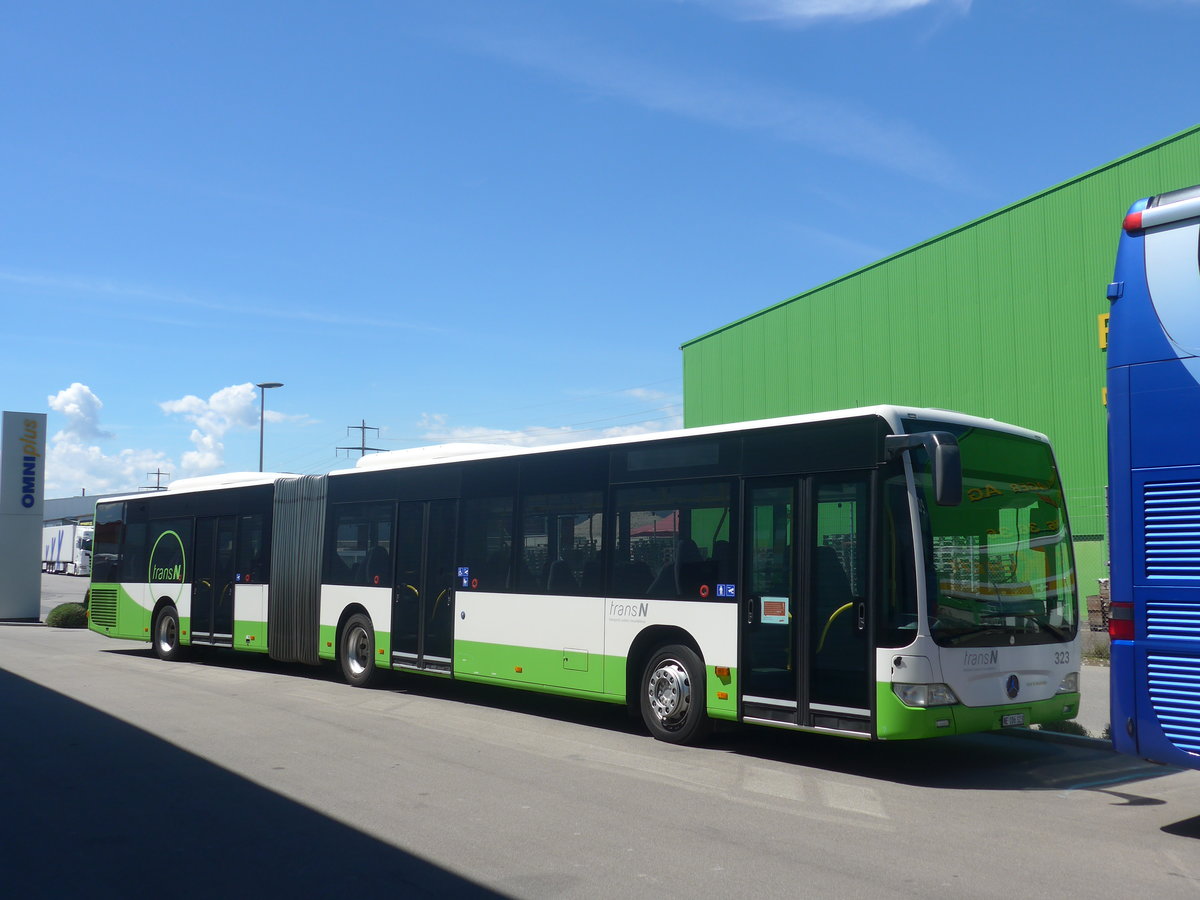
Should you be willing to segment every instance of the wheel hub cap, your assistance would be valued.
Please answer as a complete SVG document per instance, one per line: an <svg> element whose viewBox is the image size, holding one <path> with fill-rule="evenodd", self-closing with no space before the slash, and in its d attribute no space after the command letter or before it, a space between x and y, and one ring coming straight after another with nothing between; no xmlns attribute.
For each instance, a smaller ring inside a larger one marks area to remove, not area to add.
<svg viewBox="0 0 1200 900"><path fill-rule="evenodd" d="M365 670L368 657L368 641L366 632L361 628L356 628L350 636L349 643L349 661L351 669L357 674L361 674Z"/></svg>
<svg viewBox="0 0 1200 900"><path fill-rule="evenodd" d="M681 664L673 660L666 660L654 671L649 680L648 691L650 705L661 721L668 721L680 718L685 715L690 705L690 684L686 671Z"/></svg>

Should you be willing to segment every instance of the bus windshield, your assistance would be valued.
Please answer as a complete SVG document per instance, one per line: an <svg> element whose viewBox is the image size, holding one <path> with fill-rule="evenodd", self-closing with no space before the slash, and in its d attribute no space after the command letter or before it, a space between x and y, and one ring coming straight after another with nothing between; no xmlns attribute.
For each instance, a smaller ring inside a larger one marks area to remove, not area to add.
<svg viewBox="0 0 1200 900"><path fill-rule="evenodd" d="M957 507L936 506L928 463L923 453L914 454L925 529L929 537L929 627L936 642L944 646L1028 645L1070 641L1076 634L1078 619L1074 566L1061 486L1048 444L1015 435L971 427L947 428L943 422L936 427L955 433L960 445L963 470L963 501Z"/></svg>

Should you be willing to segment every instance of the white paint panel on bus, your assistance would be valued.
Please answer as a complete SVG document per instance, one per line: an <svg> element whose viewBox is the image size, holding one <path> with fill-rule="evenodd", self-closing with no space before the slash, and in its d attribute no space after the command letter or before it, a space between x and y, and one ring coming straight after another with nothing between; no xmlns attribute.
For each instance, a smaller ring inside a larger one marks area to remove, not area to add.
<svg viewBox="0 0 1200 900"><path fill-rule="evenodd" d="M237 584L234 589L234 619L249 622L265 622L267 618L267 584Z"/></svg>
<svg viewBox="0 0 1200 900"><path fill-rule="evenodd" d="M935 673L933 664L929 657L887 648L877 650L877 672L881 673L879 680L883 680L882 673L890 671L890 679L892 683L913 684L931 684L941 682L941 676Z"/></svg>
<svg viewBox="0 0 1200 900"><path fill-rule="evenodd" d="M320 625L337 627L342 612L351 604L361 605L367 612L371 619L376 632L391 632L391 608L392 588L336 585L321 585Z"/></svg>
<svg viewBox="0 0 1200 900"><path fill-rule="evenodd" d="M128 586L127 590L131 597L147 610L153 610L159 598L165 598L171 601L181 617L187 617L191 615L191 584L175 582L150 582L145 584Z"/></svg>
<svg viewBox="0 0 1200 900"><path fill-rule="evenodd" d="M655 625L677 626L691 634L699 645L706 664L737 667L737 617L738 605L734 603L702 602L678 600L640 600L608 599L605 606L606 645L610 655L625 656L634 640L645 628Z"/></svg>
<svg viewBox="0 0 1200 900"><path fill-rule="evenodd" d="M1079 669L1079 638L1070 643L970 648L941 648L940 654L943 679L965 705L972 707L1025 703L1052 698L1066 675Z"/></svg>
<svg viewBox="0 0 1200 900"><path fill-rule="evenodd" d="M460 591L455 594L455 639L475 642L561 651L570 648L596 654L604 653L603 598L550 595L526 595Z"/></svg>

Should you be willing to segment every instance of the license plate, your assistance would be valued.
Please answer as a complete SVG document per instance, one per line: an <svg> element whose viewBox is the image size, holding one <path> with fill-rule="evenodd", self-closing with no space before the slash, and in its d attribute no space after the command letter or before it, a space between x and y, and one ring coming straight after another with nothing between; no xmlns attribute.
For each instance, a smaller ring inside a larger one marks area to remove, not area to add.
<svg viewBox="0 0 1200 900"><path fill-rule="evenodd" d="M1001 725L1002 727L1021 726L1025 724L1025 713L1002 715Z"/></svg>

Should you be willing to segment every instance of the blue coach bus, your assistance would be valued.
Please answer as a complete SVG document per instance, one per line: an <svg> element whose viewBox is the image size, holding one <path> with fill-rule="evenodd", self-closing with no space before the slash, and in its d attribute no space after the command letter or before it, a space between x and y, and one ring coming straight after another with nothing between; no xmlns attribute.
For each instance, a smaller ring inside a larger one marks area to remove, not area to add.
<svg viewBox="0 0 1200 900"><path fill-rule="evenodd" d="M1172 765L1200 768L1200 185L1137 201L1125 217L1109 299L1107 397L1109 417L1109 488L1111 559L1111 717L1114 748L1121 752Z"/></svg>

